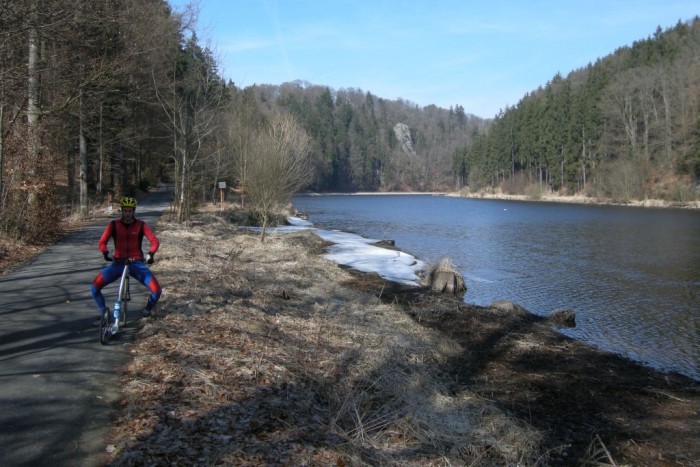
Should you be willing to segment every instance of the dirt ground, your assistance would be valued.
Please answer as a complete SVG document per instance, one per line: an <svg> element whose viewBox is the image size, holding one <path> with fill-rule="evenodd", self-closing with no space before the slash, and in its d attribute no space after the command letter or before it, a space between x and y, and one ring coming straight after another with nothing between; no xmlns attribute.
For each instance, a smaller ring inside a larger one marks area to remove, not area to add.
<svg viewBox="0 0 700 467"><path fill-rule="evenodd" d="M237 213L202 214L185 226L163 219L154 227L162 243L154 269L165 291L153 318L139 321L136 340L125 344L133 357L122 372L122 403L104 452L106 465L586 465L700 466L700 383L681 376L662 374L611 354L601 352L557 333L547 319L538 317L507 301L486 308L465 304L458 298L391 284L373 275L355 273L320 258L327 245L310 232L270 235L264 244L249 230L236 225Z"/></svg>

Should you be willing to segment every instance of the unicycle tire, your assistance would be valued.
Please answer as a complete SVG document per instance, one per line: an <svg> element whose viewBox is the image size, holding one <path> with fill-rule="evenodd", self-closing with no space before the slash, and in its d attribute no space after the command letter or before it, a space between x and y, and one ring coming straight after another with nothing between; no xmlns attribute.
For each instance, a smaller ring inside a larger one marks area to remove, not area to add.
<svg viewBox="0 0 700 467"><path fill-rule="evenodd" d="M109 317L110 313L109 310L105 310L101 318L100 323L99 332L100 340L101 344L106 345L110 342L112 335L111 330L111 326Z"/></svg>
<svg viewBox="0 0 700 467"><path fill-rule="evenodd" d="M122 300L121 303L119 318L119 327L123 329L126 325L127 319L127 300Z"/></svg>

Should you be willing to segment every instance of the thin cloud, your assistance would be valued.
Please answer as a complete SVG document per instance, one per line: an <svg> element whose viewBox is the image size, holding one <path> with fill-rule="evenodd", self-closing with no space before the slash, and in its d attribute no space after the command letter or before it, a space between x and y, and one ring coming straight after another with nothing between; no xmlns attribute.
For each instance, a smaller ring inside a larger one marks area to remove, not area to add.
<svg viewBox="0 0 700 467"><path fill-rule="evenodd" d="M275 46L276 42L267 39L247 38L246 39L236 40L225 42L221 45L221 50L232 53L256 51L256 50L267 49Z"/></svg>

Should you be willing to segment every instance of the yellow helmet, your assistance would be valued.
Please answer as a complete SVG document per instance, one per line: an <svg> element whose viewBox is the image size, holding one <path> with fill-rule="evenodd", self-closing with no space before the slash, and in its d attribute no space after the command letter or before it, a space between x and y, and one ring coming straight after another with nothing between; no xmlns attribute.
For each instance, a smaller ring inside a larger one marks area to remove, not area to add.
<svg viewBox="0 0 700 467"><path fill-rule="evenodd" d="M135 198L126 196L121 198L120 203L120 207L130 207L135 209L137 205L137 202Z"/></svg>

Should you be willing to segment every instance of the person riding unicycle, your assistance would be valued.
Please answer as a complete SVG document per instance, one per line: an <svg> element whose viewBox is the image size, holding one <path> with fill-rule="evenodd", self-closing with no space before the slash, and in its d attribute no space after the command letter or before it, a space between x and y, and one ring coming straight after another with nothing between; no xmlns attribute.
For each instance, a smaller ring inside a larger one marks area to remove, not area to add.
<svg viewBox="0 0 700 467"><path fill-rule="evenodd" d="M146 264L153 264L155 254L159 247L159 240L149 227L144 221L135 218L135 213L137 202L134 197L122 197L120 201L121 219L109 221L98 243L99 248L105 260L110 262L94 279L91 286L91 293L99 312L98 318L92 323L99 326L101 317L107 309L102 291L104 287L121 277L124 268L128 267L129 274L143 284L150 292L146 305L142 312L142 316L148 317L161 296L162 289L155 276ZM142 241L144 236L149 240L150 244L149 252L144 259L142 248ZM114 251L111 258L107 244L111 238L114 243Z"/></svg>

